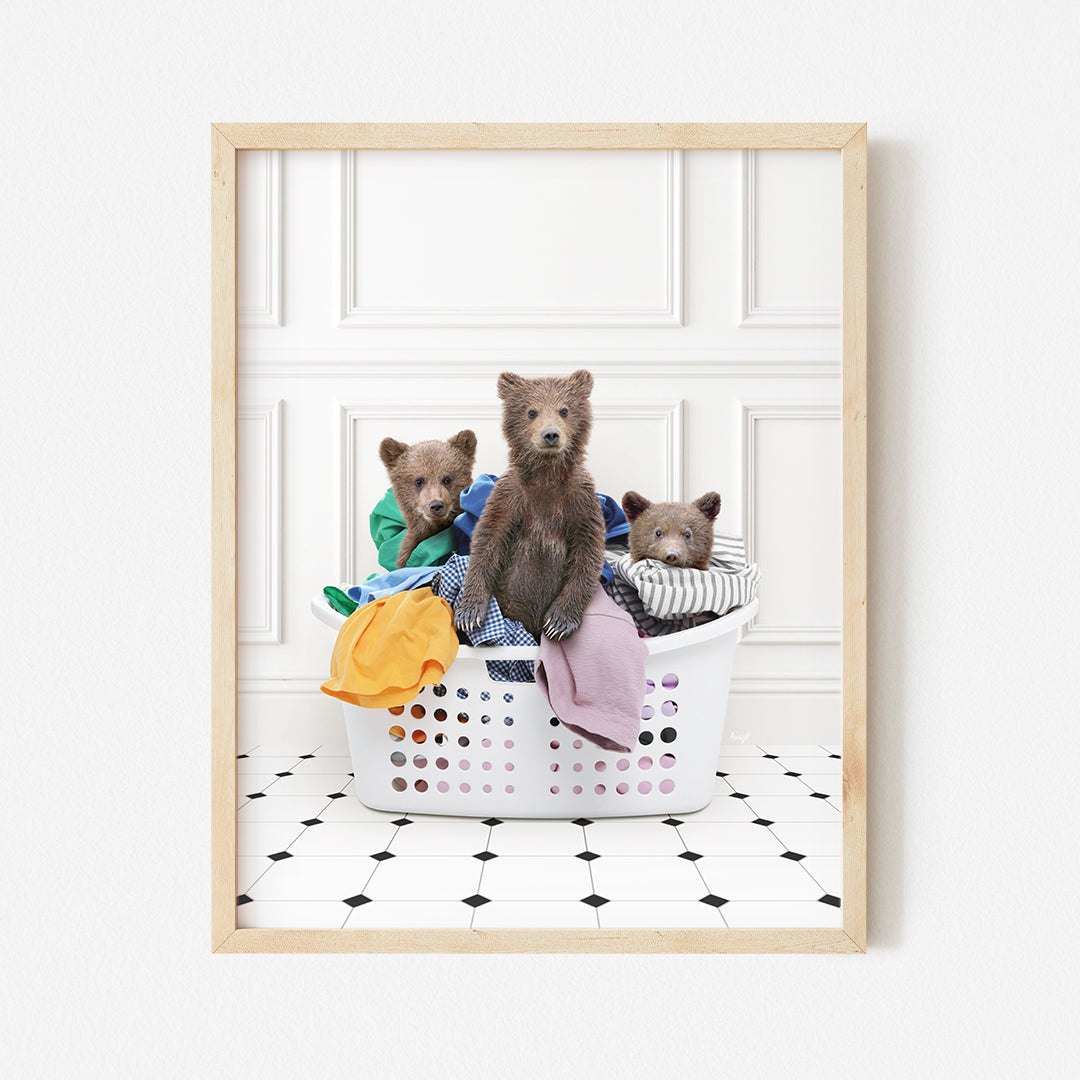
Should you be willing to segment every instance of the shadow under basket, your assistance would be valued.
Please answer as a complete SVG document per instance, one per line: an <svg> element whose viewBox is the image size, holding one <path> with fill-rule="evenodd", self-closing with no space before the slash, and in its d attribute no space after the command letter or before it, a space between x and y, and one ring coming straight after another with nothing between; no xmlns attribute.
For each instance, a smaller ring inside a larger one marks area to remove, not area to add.
<svg viewBox="0 0 1080 1080"><path fill-rule="evenodd" d="M647 640L646 687L639 740L629 753L605 751L562 726L537 683L494 681L487 672L487 660L536 660L538 647L463 647L440 685L426 686L405 706L369 709L343 703L357 797L370 809L452 816L516 818L591 818L686 813L701 809L712 800L716 765L723 740L726 709L738 631L757 612L757 599L715 620L688 630ZM320 621L337 632L345 620L320 594L311 600L312 611Z"/></svg>

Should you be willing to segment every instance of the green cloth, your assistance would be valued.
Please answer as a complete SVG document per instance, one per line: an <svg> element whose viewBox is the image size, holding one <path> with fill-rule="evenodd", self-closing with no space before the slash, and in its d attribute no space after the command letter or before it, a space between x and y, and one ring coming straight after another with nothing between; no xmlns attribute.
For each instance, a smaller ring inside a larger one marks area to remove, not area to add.
<svg viewBox="0 0 1080 1080"><path fill-rule="evenodd" d="M335 611L348 617L356 610L358 604L350 598L341 590L333 586L325 586L323 592L331 606Z"/></svg>
<svg viewBox="0 0 1080 1080"><path fill-rule="evenodd" d="M378 550L378 562L385 570L395 570L402 540L406 531L406 524L397 504L391 487L371 512L370 517L371 536ZM457 553L457 542L452 529L449 527L418 543L406 562L407 567L440 566Z"/></svg>

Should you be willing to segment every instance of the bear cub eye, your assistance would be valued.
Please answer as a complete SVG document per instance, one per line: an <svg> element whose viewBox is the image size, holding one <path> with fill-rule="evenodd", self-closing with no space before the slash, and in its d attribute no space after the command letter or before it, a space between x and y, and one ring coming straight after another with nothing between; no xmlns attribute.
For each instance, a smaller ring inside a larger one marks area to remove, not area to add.
<svg viewBox="0 0 1080 1080"><path fill-rule="evenodd" d="M535 419L539 412L535 409L529 409L527 415L529 420Z"/></svg>
<svg viewBox="0 0 1080 1080"><path fill-rule="evenodd" d="M448 487L452 484L452 477L448 476L444 476L442 480L442 485Z"/></svg>
<svg viewBox="0 0 1080 1080"><path fill-rule="evenodd" d="M559 412L560 417L565 418L568 416L568 408L562 407Z"/></svg>
<svg viewBox="0 0 1080 1080"><path fill-rule="evenodd" d="M685 530L683 535L686 540L690 540L692 537L691 530Z"/></svg>
<svg viewBox="0 0 1080 1080"><path fill-rule="evenodd" d="M655 532L655 536L658 538L662 537L662 530L658 529Z"/></svg>
<svg viewBox="0 0 1080 1080"><path fill-rule="evenodd" d="M415 485L417 489L422 488L424 484L424 480L421 476L415 479Z"/></svg>

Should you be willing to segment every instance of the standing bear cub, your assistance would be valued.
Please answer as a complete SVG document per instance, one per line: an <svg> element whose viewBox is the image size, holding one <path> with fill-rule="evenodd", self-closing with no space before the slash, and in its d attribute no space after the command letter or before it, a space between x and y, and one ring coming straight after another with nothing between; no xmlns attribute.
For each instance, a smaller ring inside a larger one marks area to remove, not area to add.
<svg viewBox="0 0 1080 1080"><path fill-rule="evenodd" d="M409 445L389 437L381 442L379 452L390 478L396 501L406 525L397 560L398 569L405 567L409 557L420 542L449 527L460 512L460 492L471 483L477 440L473 431L465 428L446 441L428 440Z"/></svg>
<svg viewBox="0 0 1080 1080"><path fill-rule="evenodd" d="M583 612L597 588L603 563L605 526L593 479L583 464L593 418L589 398L593 385L592 375L584 368L564 377L527 378L511 373L500 374L496 389L503 402L502 430L509 446L509 466L493 488L472 536L470 561L456 613L457 626L466 631L481 625L492 595L507 618L521 622L537 639L542 633L556 641L569 637L580 625Z"/></svg>
<svg viewBox="0 0 1080 1080"><path fill-rule="evenodd" d="M691 503L652 503L635 491L627 491L622 500L622 507L630 524L629 547L632 563L651 558L679 568L707 569L713 545L713 523L721 508L721 496L712 490Z"/></svg>

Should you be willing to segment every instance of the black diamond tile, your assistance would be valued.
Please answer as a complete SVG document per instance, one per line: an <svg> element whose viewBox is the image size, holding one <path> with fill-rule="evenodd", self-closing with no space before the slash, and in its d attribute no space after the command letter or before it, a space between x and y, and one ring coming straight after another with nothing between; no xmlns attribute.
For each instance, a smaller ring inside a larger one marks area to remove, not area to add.
<svg viewBox="0 0 1080 1080"><path fill-rule="evenodd" d="M488 851L483 851L473 855L473 857L485 862L498 857L495 853Z"/></svg>
<svg viewBox="0 0 1080 1080"><path fill-rule="evenodd" d="M267 856L274 861L278 861L293 857L288 851L280 851Z"/></svg>
<svg viewBox="0 0 1080 1080"><path fill-rule="evenodd" d="M730 775L728 773L720 772L716 772L716 776L722 778L726 778Z"/></svg>
<svg viewBox="0 0 1080 1080"><path fill-rule="evenodd" d="M707 904L716 908L718 908L729 901L725 898L720 897L710 893L704 897L700 898L700 902Z"/></svg>
<svg viewBox="0 0 1080 1080"><path fill-rule="evenodd" d="M250 799L255 799L265 797L267 795L263 792L256 792L248 795L247 797Z"/></svg>
<svg viewBox="0 0 1080 1080"><path fill-rule="evenodd" d="M811 792L809 796L810 797L821 799L828 799L829 795L826 793Z"/></svg>
<svg viewBox="0 0 1080 1080"><path fill-rule="evenodd" d="M689 851L678 854L678 857L691 861L695 861L703 857L701 854Z"/></svg>
<svg viewBox="0 0 1080 1080"><path fill-rule="evenodd" d="M745 799L749 797L749 795L742 793L735 792L731 793L730 797L738 799Z"/></svg>
<svg viewBox="0 0 1080 1080"><path fill-rule="evenodd" d="M502 824L502 820L497 818L492 817L492 818L485 819L482 823L489 826L494 826Z"/></svg>
<svg viewBox="0 0 1080 1080"><path fill-rule="evenodd" d="M828 754L829 758L834 759L840 760L841 759L841 755L837 754Z"/></svg>
<svg viewBox="0 0 1080 1080"><path fill-rule="evenodd" d="M586 826L592 823L591 819L579 818L574 820L570 823L580 826Z"/></svg>
<svg viewBox="0 0 1080 1080"><path fill-rule="evenodd" d="M792 777L799 777L803 774L796 772L788 771L783 774Z"/></svg>
<svg viewBox="0 0 1080 1080"><path fill-rule="evenodd" d="M586 851L576 854L576 857L585 861L590 862L601 857L597 854L589 851Z"/></svg>
<svg viewBox="0 0 1080 1080"><path fill-rule="evenodd" d="M253 902L251 897L245 894L240 894L237 898L237 906L241 906L247 903Z"/></svg>
<svg viewBox="0 0 1080 1080"><path fill-rule="evenodd" d="M300 822L302 824L306 826L312 826L317 825L323 823L321 819L315 818L310 819L306 819Z"/></svg>
<svg viewBox="0 0 1080 1080"><path fill-rule="evenodd" d="M244 759L249 757L249 755L247 754L239 754L238 756L237 754L237 759Z"/></svg>
<svg viewBox="0 0 1080 1080"><path fill-rule="evenodd" d="M303 755L300 755L300 759L312 759L316 756L313 754L307 754Z"/></svg>
<svg viewBox="0 0 1080 1080"><path fill-rule="evenodd" d="M293 775L293 773L289 771L279 772L275 774L278 777L284 777Z"/></svg>
<svg viewBox="0 0 1080 1080"><path fill-rule="evenodd" d="M682 820L670 817L664 820L660 823L674 827L680 825L684 823Z"/></svg>
<svg viewBox="0 0 1080 1080"><path fill-rule="evenodd" d="M762 818L754 819L752 823L757 824L761 826L771 826L774 822L770 820Z"/></svg>
<svg viewBox="0 0 1080 1080"><path fill-rule="evenodd" d="M407 818L399 818L391 821L391 824L398 826L406 826L415 823Z"/></svg>
<svg viewBox="0 0 1080 1080"><path fill-rule="evenodd" d="M463 902L472 907L476 908L486 903L490 902L489 899L479 894L474 894L473 896L464 898Z"/></svg>
<svg viewBox="0 0 1080 1080"><path fill-rule="evenodd" d="M582 899L582 902L595 908L598 908L604 904L609 903L608 899L596 894L592 894Z"/></svg>
<svg viewBox="0 0 1080 1080"><path fill-rule="evenodd" d="M841 902L840 898L830 894L826 894L819 898L819 902L838 908L841 907Z"/></svg>
<svg viewBox="0 0 1080 1080"><path fill-rule="evenodd" d="M371 855L372 858L378 861L383 861L394 858L394 854L387 851L380 851Z"/></svg>
<svg viewBox="0 0 1080 1080"><path fill-rule="evenodd" d="M371 902L371 899L361 894L360 894L347 898L345 898L343 902L354 908L362 905Z"/></svg>
<svg viewBox="0 0 1080 1080"><path fill-rule="evenodd" d="M333 793L328 793L326 797L333 799L342 798L347 796L342 792L335 792Z"/></svg>
<svg viewBox="0 0 1080 1080"><path fill-rule="evenodd" d="M797 852L786 851L782 853L780 857L795 861L800 861L806 857L804 854L797 853Z"/></svg>
<svg viewBox="0 0 1080 1080"><path fill-rule="evenodd" d="M765 754L762 756L766 759L776 760L778 756L773 754Z"/></svg>

